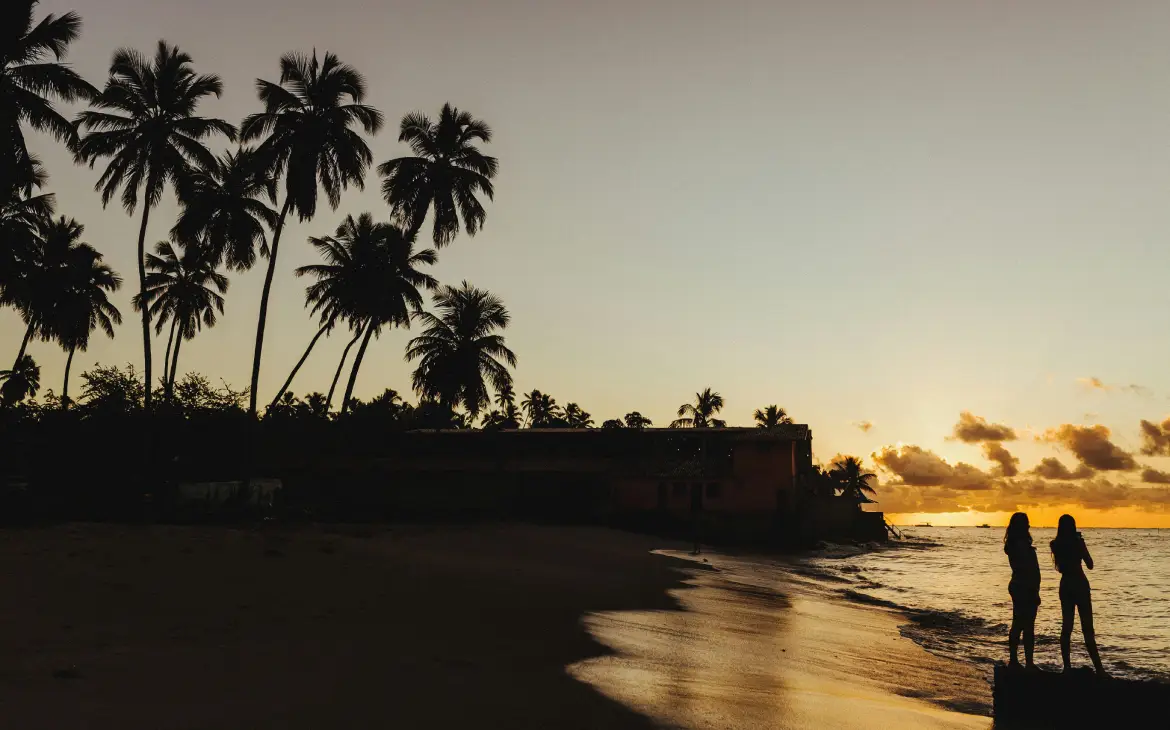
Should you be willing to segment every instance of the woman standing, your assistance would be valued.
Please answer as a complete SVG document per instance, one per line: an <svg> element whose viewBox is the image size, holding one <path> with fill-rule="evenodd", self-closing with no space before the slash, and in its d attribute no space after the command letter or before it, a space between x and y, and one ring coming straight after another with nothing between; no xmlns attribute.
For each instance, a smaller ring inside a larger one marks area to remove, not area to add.
<svg viewBox="0 0 1170 730"><path fill-rule="evenodd" d="M1061 648L1064 670L1070 670L1070 648L1074 611L1079 611L1086 647L1098 675L1105 674L1099 655L1094 632L1090 585L1082 567L1082 563L1092 571L1094 565L1093 560L1072 516L1066 514L1059 517L1057 535L1051 542L1050 547L1056 567L1061 574L1059 593L1062 609Z"/></svg>
<svg viewBox="0 0 1170 730"><path fill-rule="evenodd" d="M1019 667L1018 648L1022 634L1025 648L1026 666L1030 669L1034 668L1034 627L1040 599L1039 593L1041 576L1036 553L1030 533L1029 519L1026 513L1018 512L1011 517L1004 538L1004 551L1008 557L1012 572L1012 577L1008 588L1013 602L1013 617L1009 635L1010 667Z"/></svg>

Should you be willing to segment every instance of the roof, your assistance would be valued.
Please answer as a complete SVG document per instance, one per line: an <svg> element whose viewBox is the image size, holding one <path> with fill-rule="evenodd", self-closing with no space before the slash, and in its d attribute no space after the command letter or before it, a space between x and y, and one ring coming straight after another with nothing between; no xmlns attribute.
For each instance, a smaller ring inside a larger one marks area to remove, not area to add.
<svg viewBox="0 0 1170 730"><path fill-rule="evenodd" d="M514 429L419 429L407 433L446 434L542 434L574 434L579 437L585 434L639 433L659 435L682 435L693 434L733 436L755 440L811 440L811 432L807 424L785 424L773 430L766 430L749 427L701 428L673 428L613 429L593 428L589 429L571 428L536 428Z"/></svg>

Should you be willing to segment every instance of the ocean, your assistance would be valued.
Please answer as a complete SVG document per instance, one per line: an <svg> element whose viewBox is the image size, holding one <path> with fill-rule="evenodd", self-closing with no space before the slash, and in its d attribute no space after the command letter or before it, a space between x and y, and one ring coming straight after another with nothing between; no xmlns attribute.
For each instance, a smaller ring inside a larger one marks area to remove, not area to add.
<svg viewBox="0 0 1170 730"><path fill-rule="evenodd" d="M851 600L903 609L911 617L901 632L932 652L987 665L1006 660L1011 608L1007 587L1011 573L1002 547L1003 528L905 528L906 539L873 551L828 546L806 562ZM1091 584L1097 638L1104 666L1113 675L1136 678L1170 678L1170 530L1110 529L1082 529L1096 568L1087 572ZM1036 661L1045 668L1060 669L1059 636L1061 617L1058 593L1059 574L1052 564L1048 544L1056 530L1032 528L1042 572L1041 604L1036 625ZM1077 621L1073 634L1072 659L1074 666L1090 666Z"/></svg>

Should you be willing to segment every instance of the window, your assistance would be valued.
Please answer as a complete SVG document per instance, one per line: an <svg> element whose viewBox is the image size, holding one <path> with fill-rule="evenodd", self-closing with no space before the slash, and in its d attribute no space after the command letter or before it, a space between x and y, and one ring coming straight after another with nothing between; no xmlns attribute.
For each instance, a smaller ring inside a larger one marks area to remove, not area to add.
<svg viewBox="0 0 1170 730"><path fill-rule="evenodd" d="M718 499L721 495L721 484L713 482L707 484L705 494L706 498L711 499Z"/></svg>

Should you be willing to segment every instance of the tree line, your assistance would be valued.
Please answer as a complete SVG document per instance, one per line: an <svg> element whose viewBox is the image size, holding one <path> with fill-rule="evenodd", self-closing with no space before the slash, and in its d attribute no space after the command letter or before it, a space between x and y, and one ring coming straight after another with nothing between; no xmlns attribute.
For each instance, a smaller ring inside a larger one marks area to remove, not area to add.
<svg viewBox="0 0 1170 730"><path fill-rule="evenodd" d="M511 370L518 362L503 335L511 316L498 296L467 283L443 285L426 271L461 233L472 237L484 226L500 163L482 151L494 134L487 123L448 103L433 117L414 111L400 118L398 139L410 152L376 165L387 220L368 213L345 216L332 235L308 238L322 262L297 268L295 275L309 279L304 302L318 326L301 356L262 412L258 391L270 294L283 232L291 215L304 222L316 218L320 196L335 211L349 187L362 189L374 160L367 141L384 127L383 113L366 102L366 79L334 54L288 52L279 59L276 80L256 79L258 110L237 123L198 114L202 103L224 91L219 75L197 72L193 57L162 39L149 55L130 47L114 51L103 86L92 85L62 61L83 27L77 12L34 17L38 0L14 0L4 5L0 57L0 304L18 312L26 328L11 368L0 372L0 404L19 420L80 405L78 417L114 411L242 410L254 419L331 418L340 380L355 346L337 415L374 415L426 427L593 428L594 417L574 401L560 406L552 396L535 389L516 398ZM116 199L128 215L138 215L137 292L132 299L143 329L143 372L97 367L83 375L82 401L75 405L68 392L72 359L99 329L112 338L123 316L107 297L123 285L76 220L58 212L44 164L27 149L28 130L49 134L72 153L76 163L102 169L95 187L105 207ZM245 272L266 259L249 384L244 391L215 386L197 373L178 378L181 348L224 312L230 272ZM393 389L363 404L352 393L371 338L413 322L423 329L405 348L418 404L410 405ZM349 337L327 393L295 398L291 390L296 376L322 337L344 328ZM35 402L41 369L27 351L32 340L58 343L67 357L61 394ZM863 502L871 477L853 457L813 476L816 489L847 492ZM678 409L673 428L721 428L723 398L708 387ZM148 250L152 214L169 191L180 208L166 235ZM783 408L771 404L753 413L758 428L773 430L792 423ZM600 423L604 429L652 427L652 421L636 411ZM165 332L167 345L159 374L152 361L152 340ZM69 121L55 105L60 102L85 104L86 108ZM431 248L420 248L418 239L428 219ZM216 155L212 142L236 145Z"/></svg>
<svg viewBox="0 0 1170 730"><path fill-rule="evenodd" d="M162 39L150 56L135 49L115 50L103 87L94 86L61 61L83 27L76 12L34 18L37 0L17 0L5 6L5 32L0 38L0 129L5 141L0 154L0 304L17 310L26 328L12 367L2 372L6 404L30 395L40 370L26 350L33 339L60 344L70 360L98 327L111 337L122 315L106 296L120 287L122 278L102 262L101 252L83 240L83 225L57 212L46 169L26 145L27 130L49 133L71 151L77 163L102 168L95 188L106 206L116 198L128 215L138 215L138 293L131 299L142 323L144 382L161 382L160 397L172 398L182 346L223 313L229 271L244 272L266 258L246 409L256 417L261 406L258 390L270 293L284 228L291 215L304 222L315 218L321 193L334 211L349 187L363 188L374 158L366 140L384 127L383 113L365 102L367 85L361 73L331 53L288 53L280 58L277 80L256 79L259 109L237 124L199 114L200 104L224 90L218 75L197 72L193 57ZM516 359L500 334L510 318L499 298L467 283L445 287L424 271L461 232L473 237L487 221L483 200L492 200L499 162L479 149L493 138L489 125L447 103L435 118L414 111L401 118L398 138L411 152L377 165L388 220L376 221L370 213L346 217L332 236L309 239L324 263L297 269L297 275L316 279L306 290L306 304L319 319L319 329L272 403L278 402L318 340L340 327L353 334L340 362L334 389L353 345L357 345L339 410L345 412L369 341L389 328L421 322L425 331L408 345L408 359L418 361L413 384L419 393L477 413L487 404L487 388L509 384ZM147 250L152 214L168 191L176 196L181 209L166 238ZM160 374L156 375L151 344L165 329L168 342ZM82 103L88 107L70 121L55 107L55 102ZM432 248L420 249L416 240L429 219ZM156 388L144 387L142 409L152 410ZM215 141L238 145L218 156L209 145ZM58 403L68 408L68 366ZM424 310L424 291L432 294L433 313Z"/></svg>

